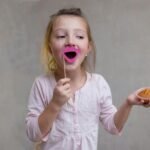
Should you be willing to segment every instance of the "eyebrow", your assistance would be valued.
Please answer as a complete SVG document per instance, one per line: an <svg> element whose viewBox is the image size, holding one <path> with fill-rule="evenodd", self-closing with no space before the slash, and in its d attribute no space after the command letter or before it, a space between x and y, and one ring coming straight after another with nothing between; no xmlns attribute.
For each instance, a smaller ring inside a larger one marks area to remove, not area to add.
<svg viewBox="0 0 150 150"><path fill-rule="evenodd" d="M75 32L79 32L86 33L88 31L80 29L76 28L78 29L74 29ZM59 28L53 31L56 32L60 32L58 31L62 32L63 30L63 32L67 30L63 28Z"/></svg>

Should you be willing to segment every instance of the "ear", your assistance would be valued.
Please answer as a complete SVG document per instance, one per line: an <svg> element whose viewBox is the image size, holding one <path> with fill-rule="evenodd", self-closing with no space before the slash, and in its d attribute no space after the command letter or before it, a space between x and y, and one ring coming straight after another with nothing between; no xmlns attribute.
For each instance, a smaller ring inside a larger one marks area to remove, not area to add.
<svg viewBox="0 0 150 150"><path fill-rule="evenodd" d="M88 49L87 53L91 52L92 48L92 46L91 42L89 42Z"/></svg>

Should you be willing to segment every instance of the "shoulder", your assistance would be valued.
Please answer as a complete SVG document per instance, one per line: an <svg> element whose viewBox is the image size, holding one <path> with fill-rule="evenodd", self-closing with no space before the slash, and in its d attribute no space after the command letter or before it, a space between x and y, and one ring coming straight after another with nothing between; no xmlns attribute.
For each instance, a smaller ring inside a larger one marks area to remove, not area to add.
<svg viewBox="0 0 150 150"><path fill-rule="evenodd" d="M36 77L33 83L31 93L33 94L40 95L40 98L41 96L43 100L48 101L49 101L53 93L53 89L54 89L56 82L55 84L55 79L53 75L51 74L48 75L46 74L42 75L41 75L37 77Z"/></svg>
<svg viewBox="0 0 150 150"><path fill-rule="evenodd" d="M43 74L38 76L37 76L34 81L34 85L38 86L39 87L43 87L41 88L45 87L45 88L49 87L53 87L55 82L55 80L53 74Z"/></svg>
<svg viewBox="0 0 150 150"><path fill-rule="evenodd" d="M104 89L110 90L109 84L108 83L104 77L103 76L103 75L95 73L90 74L89 72L88 74L89 78L88 76L90 83L91 81L92 87L96 87L95 88L102 91Z"/></svg>
<svg viewBox="0 0 150 150"><path fill-rule="evenodd" d="M100 74L96 73L90 73L92 74L88 73L89 79L92 81L97 83L98 84L107 84L107 82L105 78Z"/></svg>
<svg viewBox="0 0 150 150"><path fill-rule="evenodd" d="M47 74L44 74L40 75L35 78L35 82L44 82L49 80L49 78Z"/></svg>
<svg viewBox="0 0 150 150"><path fill-rule="evenodd" d="M53 74L43 74L41 75L40 75L35 78L35 82L39 83L48 82L52 81L54 79Z"/></svg>
<svg viewBox="0 0 150 150"><path fill-rule="evenodd" d="M109 86L106 80L101 74L94 73L90 74L89 72L88 76L89 80L88 79L89 83L88 86L91 92L93 92L96 97L97 97L98 101L99 102L103 102L104 98L108 96L111 96L111 91Z"/></svg>

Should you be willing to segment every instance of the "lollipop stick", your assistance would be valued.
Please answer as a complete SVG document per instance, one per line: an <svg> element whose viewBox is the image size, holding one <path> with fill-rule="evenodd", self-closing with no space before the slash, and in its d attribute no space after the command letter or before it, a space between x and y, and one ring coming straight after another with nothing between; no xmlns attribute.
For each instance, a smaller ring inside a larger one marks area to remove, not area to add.
<svg viewBox="0 0 150 150"><path fill-rule="evenodd" d="M63 55L63 59L64 69L64 76L66 79L66 66L64 65L66 65L65 62L64 56Z"/></svg>

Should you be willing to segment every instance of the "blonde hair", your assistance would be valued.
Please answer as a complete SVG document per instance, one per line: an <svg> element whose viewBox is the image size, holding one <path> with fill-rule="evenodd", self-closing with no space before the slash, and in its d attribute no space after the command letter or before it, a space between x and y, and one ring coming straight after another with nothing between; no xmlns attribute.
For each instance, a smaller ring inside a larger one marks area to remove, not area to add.
<svg viewBox="0 0 150 150"><path fill-rule="evenodd" d="M41 54L42 62L47 73L51 72L55 72L55 71L57 68L57 64L55 60L52 55L51 50L50 43L50 39L53 28L53 25L57 17L64 15L70 15L77 16L83 18L87 26L87 28L88 38L92 49L90 53L84 60L82 64L83 69L88 70L86 71L92 72L95 68L96 54L95 45L92 37L90 28L88 22L86 18L83 14L80 8L71 8L67 9L62 9L60 10L56 13L52 15L47 27L45 35L42 49Z"/></svg>

